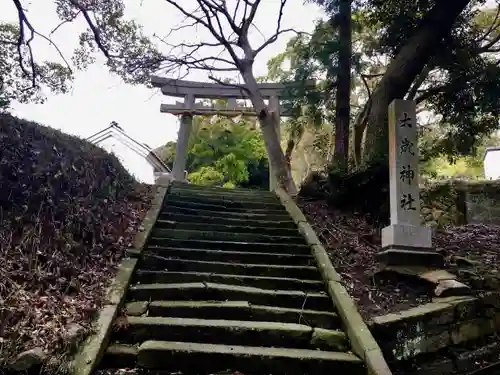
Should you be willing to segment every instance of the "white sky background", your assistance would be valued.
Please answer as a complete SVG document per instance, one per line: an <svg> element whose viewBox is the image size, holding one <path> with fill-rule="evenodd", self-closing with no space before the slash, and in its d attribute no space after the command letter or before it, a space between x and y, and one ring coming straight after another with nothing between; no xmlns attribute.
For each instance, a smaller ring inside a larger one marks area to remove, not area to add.
<svg viewBox="0 0 500 375"><path fill-rule="evenodd" d="M178 122L174 116L159 113L160 103L172 103L176 100L164 97L158 90L152 90L142 86L125 85L118 76L110 75L101 58L86 71L76 73L72 91L65 95L48 95L48 100L43 104L13 104L13 114L81 137L87 137L108 126L111 121L115 121L132 137L155 148L177 138ZM148 34L167 35L171 28L180 24L185 18L163 0L126 0L126 17L135 20L143 26ZM289 0L283 17L282 28L293 28L300 31L312 31L315 20L323 15L319 8L311 5L303 5L303 0ZM27 10L28 18L37 31L47 35L59 24L53 0L27 0L22 2ZM147 162L116 140L108 140L102 146L116 153L130 172L140 180L149 183L153 182L152 169ZM60 48L68 60L77 44L77 37L86 25L80 17L76 22L61 27L51 38ZM267 38L275 32L279 0L263 0L254 22ZM255 63L254 72L256 76L266 75L267 70L266 64L269 59L282 51L292 34L286 34L259 54ZM37 60L60 61L56 51L40 38L36 38L33 44ZM193 42L203 37L202 28L194 29L188 28L168 38L169 43L182 42ZM0 22L17 22L17 12L12 0L0 0ZM192 80L208 81L207 73L199 72L184 78ZM259 33L254 30L250 34L255 49L263 40ZM183 0L179 3L188 3L192 0Z"/></svg>

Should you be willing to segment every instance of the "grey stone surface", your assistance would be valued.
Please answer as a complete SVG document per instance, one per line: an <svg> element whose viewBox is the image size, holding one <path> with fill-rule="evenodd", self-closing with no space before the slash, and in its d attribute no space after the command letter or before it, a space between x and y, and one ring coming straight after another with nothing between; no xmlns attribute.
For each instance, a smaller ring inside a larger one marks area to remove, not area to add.
<svg viewBox="0 0 500 375"><path fill-rule="evenodd" d="M47 357L46 352L40 347L36 347L26 351L19 354L10 366L12 370L19 371L25 371L30 369L35 366L39 365L43 363Z"/></svg>

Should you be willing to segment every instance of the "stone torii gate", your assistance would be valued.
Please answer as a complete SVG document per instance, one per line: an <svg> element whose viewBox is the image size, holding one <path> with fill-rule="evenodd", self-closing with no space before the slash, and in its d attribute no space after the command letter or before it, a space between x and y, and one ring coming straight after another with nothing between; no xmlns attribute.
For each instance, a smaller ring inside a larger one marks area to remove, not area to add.
<svg viewBox="0 0 500 375"><path fill-rule="evenodd" d="M215 83L168 79L163 77L151 76L152 87L160 88L163 95L183 98L183 102L179 101L174 104L161 104L160 111L180 116L180 125L176 147L176 155L172 170L172 176L173 180L183 181L185 177L188 144L194 115L205 116L211 116L218 115L230 117L245 116L256 116L255 108L238 105L236 99L249 99L247 94L242 88ZM288 116L292 114L280 105L279 98L289 98L294 96L293 89L304 85L304 82L288 84L272 83L262 83L258 85L261 94L268 103L270 109L278 119L276 130L280 137L279 124L280 115ZM195 103L195 99L228 99L228 106L207 106L200 103ZM274 189L276 183L273 173L270 171L270 190ZM306 88L311 88L315 86L315 81L305 81Z"/></svg>

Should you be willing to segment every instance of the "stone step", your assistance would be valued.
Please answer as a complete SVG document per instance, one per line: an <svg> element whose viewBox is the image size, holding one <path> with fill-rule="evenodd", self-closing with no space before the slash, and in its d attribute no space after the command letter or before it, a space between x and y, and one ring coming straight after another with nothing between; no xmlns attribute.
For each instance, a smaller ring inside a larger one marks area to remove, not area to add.
<svg viewBox="0 0 500 375"><path fill-rule="evenodd" d="M154 316L194 318L213 319L218 319L277 322L288 323L305 324L309 326L327 329L337 329L341 328L341 321L337 314L328 312L311 310L288 308L251 304L247 301L152 301L147 308L147 316Z"/></svg>
<svg viewBox="0 0 500 375"><path fill-rule="evenodd" d="M287 277L312 280L320 280L321 276L317 268L313 266L280 265L258 264L249 264L225 262L173 259L149 253L144 253L138 269L145 269L162 271L187 272L204 272L222 274L229 274L255 276L282 277Z"/></svg>
<svg viewBox="0 0 500 375"><path fill-rule="evenodd" d="M290 349L266 347L231 346L227 345L205 344L182 342L147 341L136 347L129 348L122 345L113 345L108 348L105 357L113 357L121 350L132 358L125 362L137 361L137 366L145 369L164 370L168 373L155 373L163 375L174 372L184 375L213 374L230 369L235 373L250 374L296 375L313 374L327 374L331 373L355 375L366 375L366 370L362 361L356 356L351 353L301 349ZM110 358L107 362L114 363L116 367L121 367L119 362Z"/></svg>
<svg viewBox="0 0 500 375"><path fill-rule="evenodd" d="M225 210L222 211L197 208L190 208L182 206L169 205L163 207L161 213L178 213L182 214L206 216L212 217L233 218L248 220L284 221L290 220L289 214L285 211L280 211L279 213L265 212L255 213L257 212L233 212Z"/></svg>
<svg viewBox="0 0 500 375"><path fill-rule="evenodd" d="M264 202L276 202L277 198L279 200L276 194L269 192L250 192L240 193L242 192L234 193L229 192L220 193L211 191L201 190L171 188L169 191L169 195L172 195L178 197L193 197L197 198L220 199L235 200L243 202L247 201Z"/></svg>
<svg viewBox="0 0 500 375"><path fill-rule="evenodd" d="M193 230L187 230L171 229L154 227L151 236L158 239L167 238L181 239L227 241L256 242L267 243L296 244L300 243L305 244L304 238L296 231L296 235L290 236L276 236L257 233L244 233L222 232L217 232Z"/></svg>
<svg viewBox="0 0 500 375"><path fill-rule="evenodd" d="M267 227L259 227L241 224L243 225L214 224L203 222L194 223L192 222L182 222L170 220L157 220L155 227L157 228L166 229L191 230L217 232L246 233L255 233L278 236L298 236L298 228L278 228L271 225Z"/></svg>
<svg viewBox="0 0 500 375"><path fill-rule="evenodd" d="M239 263L267 264L276 265L291 265L312 266L316 265L313 255L301 255L285 253L270 253L242 251L215 250L203 249L177 248L159 247L146 247L142 253L146 254L150 253L167 258L191 260L210 261L217 261Z"/></svg>
<svg viewBox="0 0 500 375"><path fill-rule="evenodd" d="M287 213L286 209L282 206L272 206L271 208L267 208L264 206L257 208L250 208L228 207L224 205L220 205L196 202L188 201L181 201L170 199L169 200L168 195L163 204L163 209L168 210L172 207L188 208L192 209L209 211L220 212L227 212L244 214L249 213L253 213L269 215L286 215Z"/></svg>
<svg viewBox="0 0 500 375"><path fill-rule="evenodd" d="M121 343L129 344L140 343L148 340L171 341L186 341L200 343L209 342L214 344L237 345L257 345L264 343L269 346L306 349L318 349L345 352L349 350L349 344L344 332L337 330L329 330L321 328L314 328L304 324L275 322L223 320L200 319L172 317L142 316L127 316L127 329L120 330L113 334L112 338Z"/></svg>
<svg viewBox="0 0 500 375"><path fill-rule="evenodd" d="M268 199L264 200L259 199L256 197L252 199L246 198L246 199L223 197L225 196L210 196L204 195L184 194L180 193L174 194L170 193L166 196L165 203L172 202L181 203L186 202L207 205L222 206L231 209L260 209L281 210L284 208L281 202L276 195L273 200Z"/></svg>
<svg viewBox="0 0 500 375"><path fill-rule="evenodd" d="M169 188L171 192L184 191L204 192L209 193L220 195L233 195L256 196L275 196L275 193L267 190L248 189L234 188L230 188L214 187L197 185L191 184L173 183Z"/></svg>
<svg viewBox="0 0 500 375"><path fill-rule="evenodd" d="M264 242L257 242L251 243L239 241L225 241L203 240L186 239L164 238L150 238L148 241L148 247L155 246L178 248L210 249L217 250L243 251L262 252L272 252L298 254L311 254L311 249L308 245L302 244L262 243Z"/></svg>
<svg viewBox="0 0 500 375"><path fill-rule="evenodd" d="M131 345L119 344L115 343L108 346L105 351L103 357L99 363L99 369L126 369L124 368L131 369L137 366L137 358L139 345ZM76 370L75 373L79 373ZM96 373L100 373L99 371Z"/></svg>
<svg viewBox="0 0 500 375"><path fill-rule="evenodd" d="M273 290L243 286L238 286L226 284L194 282L193 283L151 284L141 284L131 286L128 291L128 301L180 300L202 301L207 300L221 301L230 300L247 301L252 304L325 311L333 312L334 307L328 295L322 292L314 292L308 293L300 291L284 290Z"/></svg>
<svg viewBox="0 0 500 375"><path fill-rule="evenodd" d="M178 213L164 212L159 214L159 221L172 221L190 223L204 223L214 225L227 225L242 226L246 225L252 227L262 228L271 227L283 229L292 229L296 230L297 226L293 220L289 217L285 220L281 221L272 221L266 220L266 217L260 219L225 217L216 217L184 214Z"/></svg>
<svg viewBox="0 0 500 375"><path fill-rule="evenodd" d="M165 271L137 270L136 274L134 278L134 282L144 284L165 283L200 282L208 282L234 285L255 287L265 289L295 290L307 292L316 292L324 290L324 283L320 280L305 280L294 278L271 277L225 274L217 274L205 272L173 272Z"/></svg>

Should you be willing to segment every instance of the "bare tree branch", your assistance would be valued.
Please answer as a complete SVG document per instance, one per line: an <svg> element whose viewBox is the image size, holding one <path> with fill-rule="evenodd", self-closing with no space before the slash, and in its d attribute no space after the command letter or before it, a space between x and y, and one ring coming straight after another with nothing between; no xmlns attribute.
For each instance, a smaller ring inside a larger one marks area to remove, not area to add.
<svg viewBox="0 0 500 375"><path fill-rule="evenodd" d="M500 17L500 6L498 6L494 18L489 27L486 31L477 41L478 44L487 39L490 34L495 30L496 30L499 25Z"/></svg>
<svg viewBox="0 0 500 375"><path fill-rule="evenodd" d="M107 47L105 47L101 38L100 32L97 26L92 20L87 9L76 0L68 0L74 7L78 9L84 17L86 21L88 26L91 30L94 36L94 40L98 47L105 56L106 58L111 59L119 56L112 56L109 51Z"/></svg>
<svg viewBox="0 0 500 375"><path fill-rule="evenodd" d="M259 53L268 46L276 41L280 35L281 35L288 32L294 32L298 34L301 34L293 29L281 29L281 25L283 16L284 8L287 2L287 0L279 0L281 1L280 5L278 18L277 21L277 25L275 33L259 47L253 51L253 57L257 56L258 52ZM252 20L253 22L253 17Z"/></svg>
<svg viewBox="0 0 500 375"><path fill-rule="evenodd" d="M283 33L293 32L297 34L302 34L302 32L299 32L293 29L283 29L285 30L280 30L277 32L270 38L255 50L253 51L253 55L254 57L264 49L268 46L276 41L280 35L285 34Z"/></svg>
<svg viewBox="0 0 500 375"><path fill-rule="evenodd" d="M18 54L18 61L21 69L26 76L31 78L32 83L32 87L36 87L36 79L38 74L31 44L34 39L35 35L39 36L48 42L51 46L55 48L57 52L66 65L70 72L72 71L70 66L58 46L48 37L36 31L27 17L20 0L12 0L18 12L19 34L16 46ZM25 67L22 49L23 44L27 47L31 72ZM29 29L30 35L28 39L26 39L25 30L25 26Z"/></svg>
<svg viewBox="0 0 500 375"><path fill-rule="evenodd" d="M78 12L73 15L70 19L64 20L60 23L50 32L49 36L54 34L59 28L68 23L70 23L74 21L81 13L79 10Z"/></svg>
<svg viewBox="0 0 500 375"><path fill-rule="evenodd" d="M239 89L240 91L245 92L248 96L250 93L248 89L247 89L245 85L232 83L230 82L225 82L219 79L214 77L215 76L210 75L208 78L219 84L230 87L234 87Z"/></svg>
<svg viewBox="0 0 500 375"><path fill-rule="evenodd" d="M418 91L428 76L431 70L432 69L430 65L428 64L417 77L415 81L409 91L407 95L407 100L413 100L415 97Z"/></svg>

